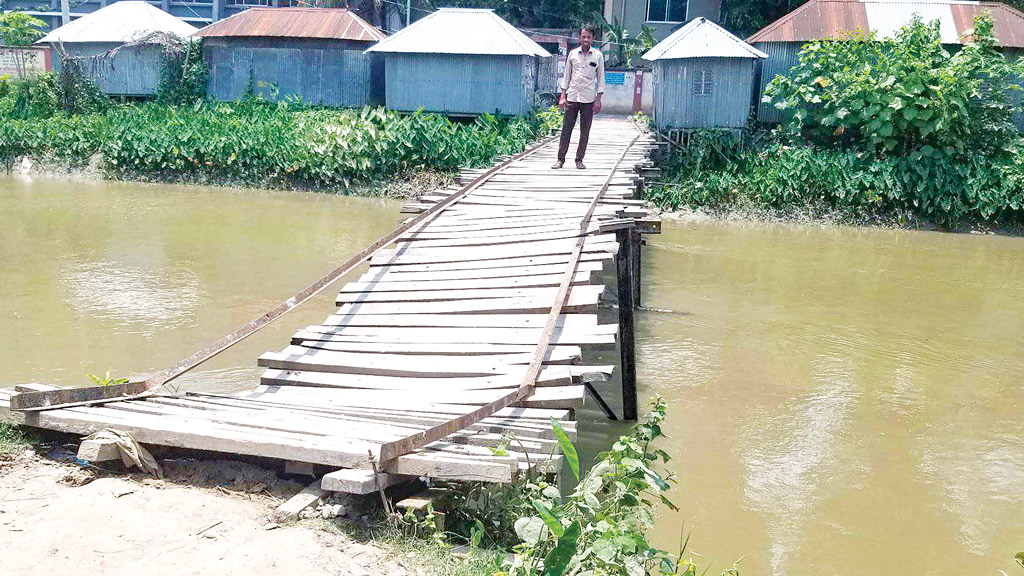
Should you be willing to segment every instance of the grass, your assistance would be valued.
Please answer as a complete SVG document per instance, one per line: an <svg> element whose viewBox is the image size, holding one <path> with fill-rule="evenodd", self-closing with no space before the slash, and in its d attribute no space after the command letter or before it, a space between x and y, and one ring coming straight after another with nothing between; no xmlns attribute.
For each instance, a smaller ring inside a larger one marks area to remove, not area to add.
<svg viewBox="0 0 1024 576"><path fill-rule="evenodd" d="M342 534L356 541L372 545L402 564L430 576L491 576L502 570L501 563L504 552L477 549L476 553L468 555L454 554L451 546L439 543L432 539L406 534L399 528L392 526L381 516L373 520L369 526L344 521L318 520L312 521L314 525L332 534Z"/></svg>
<svg viewBox="0 0 1024 576"><path fill-rule="evenodd" d="M8 459L30 447L31 447L31 442L24 432L21 427L11 420L0 420L0 459Z"/></svg>

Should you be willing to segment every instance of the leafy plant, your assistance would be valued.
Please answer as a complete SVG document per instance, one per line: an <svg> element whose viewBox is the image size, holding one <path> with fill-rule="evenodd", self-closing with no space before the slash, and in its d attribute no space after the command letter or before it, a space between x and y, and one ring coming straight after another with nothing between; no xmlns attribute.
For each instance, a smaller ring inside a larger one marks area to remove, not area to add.
<svg viewBox="0 0 1024 576"><path fill-rule="evenodd" d="M202 39L183 38L163 45L164 55L164 64L161 71L161 78L158 90L158 100L165 103L180 105L192 105L206 98L206 88L210 70L202 55Z"/></svg>
<svg viewBox="0 0 1024 576"><path fill-rule="evenodd" d="M103 378L92 374L87 374L88 377L96 384L100 386L108 386L125 384L130 380L127 378L111 378L109 370Z"/></svg>
<svg viewBox="0 0 1024 576"><path fill-rule="evenodd" d="M13 12L3 13L0 7L0 44L20 48L30 46L37 40L42 37L45 26L45 22L33 16L20 12ZM15 70L19 79L25 79L25 55L23 50L17 49L14 53Z"/></svg>
<svg viewBox="0 0 1024 576"><path fill-rule="evenodd" d="M1020 88L1010 80L1021 75L1020 65L1009 63L995 48L992 18L986 14L977 17L962 49L951 56L942 44L938 21L926 23L917 17L890 39L879 39L872 33L858 33L844 39L810 42L800 51L800 62L786 75L777 77L766 89L764 100L790 113L789 128L825 145L853 147L869 152L930 153L934 150L962 159L979 153L998 154L1016 137L1008 95Z"/></svg>
<svg viewBox="0 0 1024 576"><path fill-rule="evenodd" d="M652 402L651 410L630 433L619 438L608 451L599 455L595 467L584 473L576 450L567 433L554 421L552 429L560 451L573 476L579 480L575 490L564 499L558 489L539 478L528 477L507 487L469 483L457 489L446 507L450 518L458 518L454 532L472 542L501 547L511 545L516 559L494 574L502 576L560 576L564 574L590 574L636 576L656 571L665 574L696 576L697 565L685 556L685 543L677 554L670 554L650 546L646 533L653 526L655 507L660 504L676 509L664 494L674 479L656 470L656 464L669 462L669 455L651 444L663 436L661 425L666 415L667 404L659 397ZM725 574L739 574L733 566Z"/></svg>
<svg viewBox="0 0 1024 576"><path fill-rule="evenodd" d="M20 427L13 420L0 420L0 459L8 458L29 446L29 441Z"/></svg>

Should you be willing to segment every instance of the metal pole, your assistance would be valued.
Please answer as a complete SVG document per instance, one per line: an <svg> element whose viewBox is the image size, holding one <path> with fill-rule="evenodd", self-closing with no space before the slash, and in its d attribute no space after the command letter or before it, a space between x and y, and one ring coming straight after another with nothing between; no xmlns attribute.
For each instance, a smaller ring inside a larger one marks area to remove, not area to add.
<svg viewBox="0 0 1024 576"><path fill-rule="evenodd" d="M70 23L70 4L69 0L61 0L61 11L62 25L66 25Z"/></svg>
<svg viewBox="0 0 1024 576"><path fill-rule="evenodd" d="M411 0L407 0L406 7L407 11L406 18L406 27L410 26L411 20Z"/></svg>

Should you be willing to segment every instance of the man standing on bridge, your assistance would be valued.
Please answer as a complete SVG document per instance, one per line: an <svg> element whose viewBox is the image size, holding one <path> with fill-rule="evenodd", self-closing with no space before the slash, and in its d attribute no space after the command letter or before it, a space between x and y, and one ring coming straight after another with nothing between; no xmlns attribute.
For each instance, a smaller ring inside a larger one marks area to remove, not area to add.
<svg viewBox="0 0 1024 576"><path fill-rule="evenodd" d="M562 90L559 105L564 114L557 162L551 168L560 169L564 164L572 133L578 116L580 117L580 135L575 159L576 169L585 169L583 162L588 142L593 116L601 111L601 99L605 89L604 58L601 51L591 47L595 36L591 27L583 27L579 34L580 47L569 51L561 84Z"/></svg>

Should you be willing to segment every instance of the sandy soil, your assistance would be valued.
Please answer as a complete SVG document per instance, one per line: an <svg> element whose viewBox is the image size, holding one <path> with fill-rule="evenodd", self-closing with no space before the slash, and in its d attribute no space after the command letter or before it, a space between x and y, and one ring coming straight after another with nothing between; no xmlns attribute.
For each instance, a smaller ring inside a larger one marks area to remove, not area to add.
<svg viewBox="0 0 1024 576"><path fill-rule="evenodd" d="M0 463L0 573L49 576L90 574L117 575L155 574L160 575L341 575L364 576L388 575L405 576L413 573L375 548L323 529L319 519L285 527L273 523L270 516L278 501L300 490L301 484L278 481L273 472L238 462L200 462L164 461L166 480L158 480L138 475L96 473L73 464L59 463L29 451L11 461Z"/></svg>

